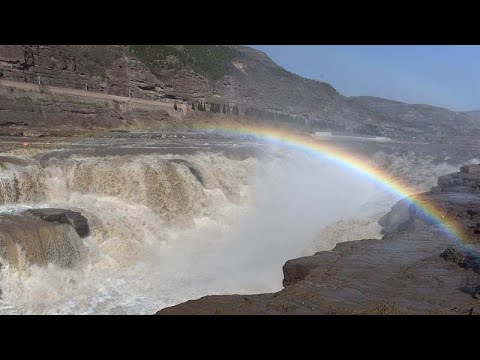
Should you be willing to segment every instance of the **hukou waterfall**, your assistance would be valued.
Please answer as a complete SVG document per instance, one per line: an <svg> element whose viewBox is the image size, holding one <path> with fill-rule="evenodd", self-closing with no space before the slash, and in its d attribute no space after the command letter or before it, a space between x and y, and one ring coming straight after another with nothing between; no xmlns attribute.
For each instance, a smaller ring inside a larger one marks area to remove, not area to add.
<svg viewBox="0 0 480 360"><path fill-rule="evenodd" d="M0 45L0 315L465 315L480 315L480 123L478 46L386 45L21 45Z"/></svg>
<svg viewBox="0 0 480 360"><path fill-rule="evenodd" d="M282 289L282 266L289 259L331 249L338 243L351 240L381 238L380 227L377 222L400 198L342 165L303 152L272 145L259 154L237 158L220 151L206 150L183 154L167 153L124 153L93 156L80 153L61 157L61 151L33 156L1 155L0 207L0 314L151 314L160 309L206 295L271 293ZM416 191L424 191L436 184L437 177L457 170L459 165L410 152L376 152L365 160L383 171L402 178Z"/></svg>

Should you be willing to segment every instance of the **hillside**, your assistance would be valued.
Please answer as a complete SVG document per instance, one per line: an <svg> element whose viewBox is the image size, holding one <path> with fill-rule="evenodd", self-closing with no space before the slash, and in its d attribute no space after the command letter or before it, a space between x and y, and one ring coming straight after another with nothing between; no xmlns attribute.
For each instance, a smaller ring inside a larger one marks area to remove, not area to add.
<svg viewBox="0 0 480 360"><path fill-rule="evenodd" d="M387 134L401 131L412 134L410 136L422 136L422 134L455 135L465 135L469 131L477 129L478 130L480 122L467 112L456 112L448 109L422 104L410 104L381 98L365 96L359 97L350 97L349 101L372 111L377 119L380 119L382 126Z"/></svg>
<svg viewBox="0 0 480 360"><path fill-rule="evenodd" d="M471 117L444 109L427 106L403 104L388 100L366 97L350 98L342 96L330 84L303 78L287 71L273 62L266 54L251 48L242 46L192 45L137 45L130 46L106 45L0 45L0 79L38 84L39 79L43 85L79 89L122 96L184 103L188 108L195 107L199 103L214 104L221 113L223 109L223 104L227 104L226 112L231 113L232 106L237 106L240 114L247 115L257 118L290 123L313 130L327 130L364 134L386 135L396 137L411 137L413 133L420 135L426 131L438 135L455 132L464 133L464 123L468 123L470 128L478 129L480 123ZM61 113L51 107L40 113L34 108L19 107L0 93L0 123L9 121L8 117L14 114L18 122L35 122L35 113L41 119ZM73 120L81 116L72 109L62 109L62 119L71 115ZM102 111L89 114L95 118L96 125L101 126Z"/></svg>

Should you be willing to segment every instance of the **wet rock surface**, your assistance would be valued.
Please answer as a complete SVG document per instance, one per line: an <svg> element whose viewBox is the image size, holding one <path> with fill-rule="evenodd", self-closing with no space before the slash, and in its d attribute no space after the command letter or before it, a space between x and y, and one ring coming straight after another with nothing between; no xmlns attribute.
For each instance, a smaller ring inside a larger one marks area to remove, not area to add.
<svg viewBox="0 0 480 360"><path fill-rule="evenodd" d="M382 218L381 222L386 234L382 239L371 239L339 243L330 251L319 252L312 256L290 260L283 266L285 289L273 294L243 295L220 295L204 297L160 310L157 314L163 315L174 314L455 314L470 315L479 313L480 281L478 274L480 259L479 255L480 243L480 196L472 185L480 182L480 173L476 173L476 167L462 168L461 172L444 176L439 179L440 186L421 196L445 211L465 233L464 243L446 236L437 228L436 224L421 216L419 211L404 201L394 206L391 212ZM456 184L465 182L469 184L460 191Z"/></svg>
<svg viewBox="0 0 480 360"><path fill-rule="evenodd" d="M414 216L413 216L411 208L411 203L408 199L404 199L395 205L394 205L391 211L383 216L378 222L382 227L381 233L386 234L398 232L407 230L412 224Z"/></svg>
<svg viewBox="0 0 480 360"><path fill-rule="evenodd" d="M460 229L467 235L467 241L476 244L480 244L480 165L463 165L459 172L440 176L438 179L438 185L425 193L415 196L415 198L420 198L422 202L434 204L436 208L440 211L441 217L455 220ZM439 225L439 219L435 219L429 216L423 211L412 201L414 197L410 197L401 200L385 215L378 221L382 228L382 234L389 234L404 231L411 229L414 219L418 219L426 223L434 226Z"/></svg>
<svg viewBox="0 0 480 360"><path fill-rule="evenodd" d="M31 209L24 212L25 214L37 217L48 222L53 222L63 224L70 224L81 238L88 236L90 233L89 225L87 220L81 213L69 210L53 208L45 208L43 209Z"/></svg>
<svg viewBox="0 0 480 360"><path fill-rule="evenodd" d="M73 225L62 219L58 210L57 214L49 213L44 214L46 218L45 220L38 216L33 216L25 214L6 214L0 215L0 260L12 266L20 269L32 264L45 266L49 263L62 267L70 268L75 266L81 259L85 250L79 235ZM68 214L68 210L64 210L64 214ZM41 215L43 209L39 209Z"/></svg>

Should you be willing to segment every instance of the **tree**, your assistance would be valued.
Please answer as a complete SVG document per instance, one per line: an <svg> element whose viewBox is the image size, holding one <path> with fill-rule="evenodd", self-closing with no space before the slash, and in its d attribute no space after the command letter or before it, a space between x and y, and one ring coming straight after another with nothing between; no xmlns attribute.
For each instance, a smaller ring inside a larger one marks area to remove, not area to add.
<svg viewBox="0 0 480 360"><path fill-rule="evenodd" d="M224 104L223 103L222 113L225 114L227 113L226 109L226 105Z"/></svg>
<svg viewBox="0 0 480 360"><path fill-rule="evenodd" d="M235 115L239 115L239 110L237 105L236 104L233 106L232 113Z"/></svg>
<svg viewBox="0 0 480 360"><path fill-rule="evenodd" d="M195 110L194 102L192 102L192 107L191 105L192 110Z"/></svg>

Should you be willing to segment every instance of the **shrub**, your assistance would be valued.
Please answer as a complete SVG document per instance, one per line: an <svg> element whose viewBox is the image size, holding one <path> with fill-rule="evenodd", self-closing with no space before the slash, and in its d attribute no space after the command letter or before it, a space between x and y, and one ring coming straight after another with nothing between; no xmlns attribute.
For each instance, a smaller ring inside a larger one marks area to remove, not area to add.
<svg viewBox="0 0 480 360"><path fill-rule="evenodd" d="M160 66L164 68L178 69L185 68L189 68L199 74L213 80L217 80L223 76L231 73L233 69L232 60L236 57L240 56L240 52L232 46L212 45L130 45L129 49L132 54L149 65Z"/></svg>

